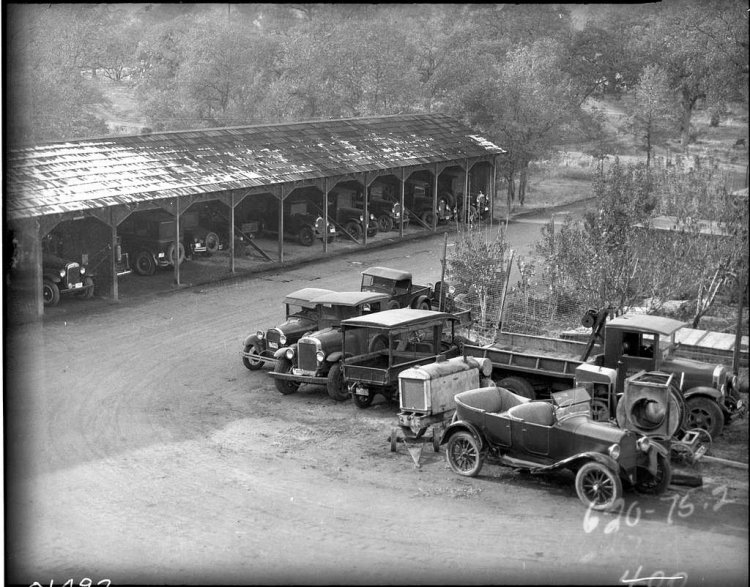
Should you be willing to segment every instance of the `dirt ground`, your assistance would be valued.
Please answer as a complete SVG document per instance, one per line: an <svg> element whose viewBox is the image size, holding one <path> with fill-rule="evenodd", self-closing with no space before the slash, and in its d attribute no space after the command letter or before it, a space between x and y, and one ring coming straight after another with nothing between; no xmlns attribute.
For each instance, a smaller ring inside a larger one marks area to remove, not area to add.
<svg viewBox="0 0 750 587"><path fill-rule="evenodd" d="M705 470L701 488L673 485L665 496L651 497L628 492L621 512L590 515L577 499L570 475L531 476L487 464L477 479L453 475L441 454L425 445L418 468L403 443L392 453L388 441L398 407L379 401L368 410L330 400L323 388L308 386L295 395L281 396L266 373L245 370L239 357L243 336L279 321L281 293L309 285L341 289L356 288L362 267L378 264L412 270L417 283L431 282L438 273L442 236L261 274L254 278L142 298L118 305L101 305L10 328L6 342L6 426L7 580L12 583L60 584L85 578L132 584L405 584L614 584L637 577L676 576L686 584L747 584L748 516L747 471L731 469ZM519 239L536 224L511 225L510 239ZM747 455L746 421L740 423Z"/></svg>

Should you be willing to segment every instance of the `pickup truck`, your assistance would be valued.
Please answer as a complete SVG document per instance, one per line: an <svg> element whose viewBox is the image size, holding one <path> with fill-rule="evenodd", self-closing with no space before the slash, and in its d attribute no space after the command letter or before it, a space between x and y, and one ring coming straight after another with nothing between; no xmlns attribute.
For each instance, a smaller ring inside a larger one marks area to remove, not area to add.
<svg viewBox="0 0 750 587"><path fill-rule="evenodd" d="M369 268L362 272L360 291L387 293L391 299L388 304L388 309L406 308L421 309L430 309L433 304L434 293L430 285L417 285L412 282L412 276L411 272L376 266Z"/></svg>
<svg viewBox="0 0 750 587"><path fill-rule="evenodd" d="M493 344L482 346L469 343L464 346L465 355L490 358L493 365L493 378L497 384L527 398L548 397L551 393L588 383L593 388L592 411L596 420L611 420L615 415L618 401L627 391L626 379L641 372L673 374L686 410L685 428L703 428L713 437L720 434L730 417L746 412L746 404L739 396L737 377L724 366L704 363L675 356L675 332L688 324L670 318L635 314L609 318L609 311L590 311L583 319L584 326L592 326L592 336L588 344L552 338L500 333ZM595 349L599 353L590 356Z"/></svg>

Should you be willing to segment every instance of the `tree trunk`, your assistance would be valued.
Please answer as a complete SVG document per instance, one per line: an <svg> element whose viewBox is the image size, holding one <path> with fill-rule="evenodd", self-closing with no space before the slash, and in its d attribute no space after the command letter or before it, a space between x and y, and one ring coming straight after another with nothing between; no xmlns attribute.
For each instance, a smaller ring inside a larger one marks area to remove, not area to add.
<svg viewBox="0 0 750 587"><path fill-rule="evenodd" d="M682 109L681 118L681 145L684 149L688 146L690 139L690 126L692 115L692 111L696 103L698 98L694 96L685 88L682 93L681 105Z"/></svg>
<svg viewBox="0 0 750 587"><path fill-rule="evenodd" d="M523 162L519 175L519 188L518 195L519 199L519 203L522 207L525 202L525 195L527 183L528 169L528 162Z"/></svg>

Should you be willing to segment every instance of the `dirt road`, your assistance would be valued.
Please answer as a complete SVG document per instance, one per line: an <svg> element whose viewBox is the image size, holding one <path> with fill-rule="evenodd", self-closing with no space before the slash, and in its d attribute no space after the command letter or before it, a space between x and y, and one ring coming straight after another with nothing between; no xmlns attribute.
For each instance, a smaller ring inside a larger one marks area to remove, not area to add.
<svg viewBox="0 0 750 587"><path fill-rule="evenodd" d="M426 447L418 469L405 449L391 453L387 439L398 408L380 402L363 411L348 403L334 403L321 388L309 387L292 396L280 396L268 374L244 369L239 354L244 335L280 321L282 294L306 285L357 290L360 269L377 264L412 270L418 283L434 282L440 273L441 237L304 266L243 281L185 291L11 329L5 341L7 582L58 586L71 578L76 585L85 577L99 584L323 583L539 583L618 584L639 578L664 577L663 585L747 584L748 516L747 492L708 479L702 488L673 487L661 499L628 493L622 513L587 515L568 476L532 477L488 465L477 479L459 478L448 469L443 454Z"/></svg>

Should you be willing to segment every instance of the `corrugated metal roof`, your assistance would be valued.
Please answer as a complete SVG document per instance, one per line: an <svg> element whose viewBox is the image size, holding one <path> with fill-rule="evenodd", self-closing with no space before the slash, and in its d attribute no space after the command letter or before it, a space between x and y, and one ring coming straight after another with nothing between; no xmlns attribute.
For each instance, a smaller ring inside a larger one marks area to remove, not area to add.
<svg viewBox="0 0 750 587"><path fill-rule="evenodd" d="M6 210L10 219L34 217L68 211L77 211L148 200L313 179L415 165L428 164L503 153L505 151L451 117L441 114L415 114L299 123L155 133L149 135L121 136L53 143L9 150L6 159Z"/></svg>

